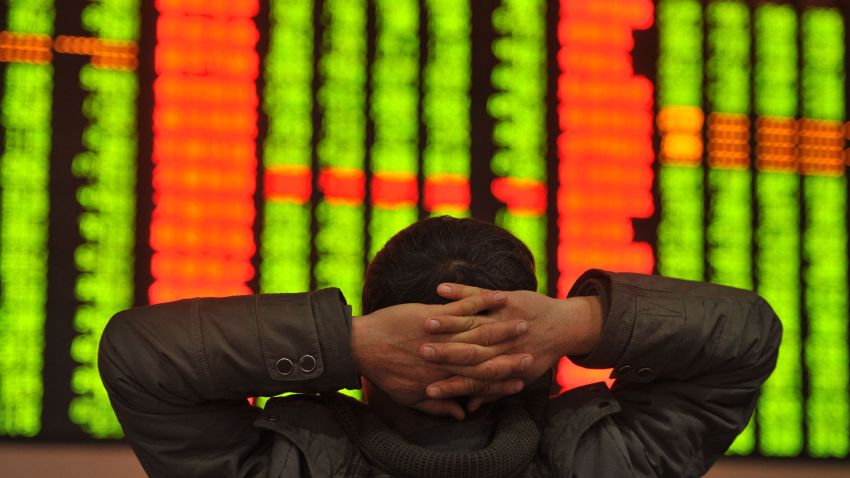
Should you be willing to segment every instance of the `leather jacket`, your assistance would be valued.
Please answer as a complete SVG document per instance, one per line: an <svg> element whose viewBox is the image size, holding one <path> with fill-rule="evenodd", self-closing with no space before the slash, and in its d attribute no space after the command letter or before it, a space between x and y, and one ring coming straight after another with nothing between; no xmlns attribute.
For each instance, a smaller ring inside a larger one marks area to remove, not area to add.
<svg viewBox="0 0 850 478"><path fill-rule="evenodd" d="M245 397L278 395L284 392L329 393L342 388L359 388L359 376L350 356L350 310L338 289L327 289L309 293L193 299L132 309L118 313L109 323L101 339L99 362L101 376L124 432L146 472L153 477L415 476L415 471L395 473L358 447L326 400L310 396L272 399L263 410L250 406ZM702 476L750 420L760 385L773 370L781 337L781 324L768 304L751 291L645 275L590 270L577 281L569 295L598 295L603 303L604 319L601 341L589 355L569 358L584 367L613 369L614 385L610 390L602 383L571 390L549 401L542 421L536 455L516 476L666 477ZM450 433L444 439L449 441L463 433ZM461 444L448 454L465 452Z"/></svg>

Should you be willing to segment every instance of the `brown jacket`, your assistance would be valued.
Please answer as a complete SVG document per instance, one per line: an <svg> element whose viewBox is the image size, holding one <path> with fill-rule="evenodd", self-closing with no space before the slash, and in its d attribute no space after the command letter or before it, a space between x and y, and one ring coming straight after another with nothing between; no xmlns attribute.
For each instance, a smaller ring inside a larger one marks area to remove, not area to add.
<svg viewBox="0 0 850 478"><path fill-rule="evenodd" d="M146 472L153 477L228 477L351 476L355 467L362 476L391 476L381 464L371 463L344 432L326 405L315 399L273 399L264 411L248 406L246 396L273 396L285 392L324 392L360 386L350 351L350 310L338 290L328 289L310 293L185 300L124 311L112 318L102 337L99 362L101 375L124 431ZM581 366L614 369L615 384L610 391L602 383L570 391L549 402L536 457L518 476L701 476L724 452L751 416L759 387L774 368L781 335L781 324L767 303L754 293L725 287L636 274L620 274L592 270L578 280L570 295L600 295L606 312L601 342L590 355L570 358Z"/></svg>

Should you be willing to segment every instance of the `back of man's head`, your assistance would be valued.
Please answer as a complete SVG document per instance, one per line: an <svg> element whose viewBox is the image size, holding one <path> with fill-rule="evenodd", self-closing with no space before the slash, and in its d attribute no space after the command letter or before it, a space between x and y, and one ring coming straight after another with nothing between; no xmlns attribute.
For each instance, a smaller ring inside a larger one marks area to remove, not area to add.
<svg viewBox="0 0 850 478"><path fill-rule="evenodd" d="M363 313L369 313L388 306L409 302L434 304L447 302L436 293L436 286L442 282L452 282L498 290L536 290L537 283L534 271L534 259L528 248L518 239L507 231L495 225L475 219L461 219L443 216L419 221L401 231L391 238L370 263L366 275L362 298Z"/></svg>

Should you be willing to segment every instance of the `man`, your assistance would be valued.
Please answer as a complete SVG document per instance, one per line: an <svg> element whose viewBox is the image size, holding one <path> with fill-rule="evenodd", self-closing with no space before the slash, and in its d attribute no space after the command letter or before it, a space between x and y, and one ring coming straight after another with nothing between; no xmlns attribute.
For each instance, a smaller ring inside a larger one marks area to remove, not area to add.
<svg viewBox="0 0 850 478"><path fill-rule="evenodd" d="M100 371L119 419L145 470L152 476L446 476L698 476L705 472L748 422L759 386L773 369L782 329L769 306L752 292L649 276L588 271L574 286L567 300L555 300L536 293L532 256L519 240L496 226L469 219L435 218L414 224L391 239L368 268L363 295L364 316L351 319L339 291L183 301L121 312L110 322L101 342ZM549 400L552 367L565 355L584 367L614 368L615 384L610 391L602 383L580 388ZM287 391L324 393L272 399L262 412L247 405L244 397L277 394ZM331 392L336 389L357 387L362 376L367 406Z"/></svg>

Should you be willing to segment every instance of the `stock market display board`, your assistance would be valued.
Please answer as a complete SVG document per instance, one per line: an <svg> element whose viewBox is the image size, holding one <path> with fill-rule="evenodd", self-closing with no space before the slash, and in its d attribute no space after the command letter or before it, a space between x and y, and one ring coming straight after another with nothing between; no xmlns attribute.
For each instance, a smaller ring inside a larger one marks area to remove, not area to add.
<svg viewBox="0 0 850 478"><path fill-rule="evenodd" d="M592 267L710 281L758 291L775 307L786 331L776 370L763 387L751 423L730 448L729 454L834 459L850 458L850 358L848 354L848 171L847 28L850 6L839 0L559 0L204 0L6 0L0 14L0 440L94 441L122 437L97 375L97 342L108 319L120 309L181 298L340 287L357 313L364 267L390 236L416 220L433 215L473 216L496 222L520 237L535 254L541 291L563 296L580 273ZM581 370L564 360L558 375L563 388L607 378L607 372Z"/></svg>

